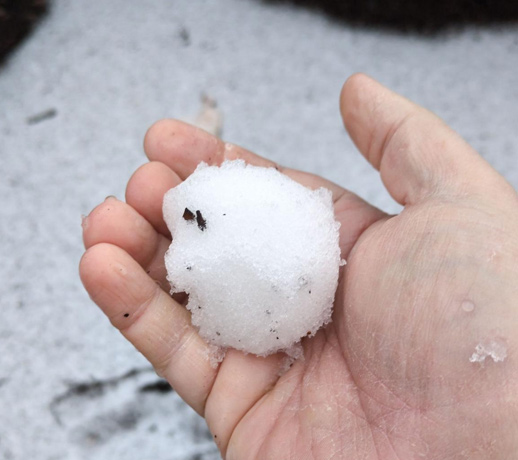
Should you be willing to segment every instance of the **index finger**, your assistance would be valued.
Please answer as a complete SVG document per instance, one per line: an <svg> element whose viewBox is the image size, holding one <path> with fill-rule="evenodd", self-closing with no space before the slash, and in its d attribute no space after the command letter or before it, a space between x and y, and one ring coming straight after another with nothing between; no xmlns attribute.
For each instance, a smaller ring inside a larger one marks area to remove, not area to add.
<svg viewBox="0 0 518 460"><path fill-rule="evenodd" d="M144 142L144 149L146 154L151 161L158 161L168 165L183 181L193 172L201 161L211 165L220 165L223 161L241 159L248 164L265 167L273 167L294 180L309 188L314 189L325 187L331 191L335 202L346 192L343 188L319 176L283 167L272 161L255 154L239 146L224 141L199 128L177 120L169 119L163 119L152 125L146 134Z"/></svg>

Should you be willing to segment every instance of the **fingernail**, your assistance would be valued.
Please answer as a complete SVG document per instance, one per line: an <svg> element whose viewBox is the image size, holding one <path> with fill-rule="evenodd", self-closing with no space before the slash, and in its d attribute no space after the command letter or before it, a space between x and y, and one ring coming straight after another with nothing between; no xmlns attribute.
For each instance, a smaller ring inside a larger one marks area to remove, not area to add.
<svg viewBox="0 0 518 460"><path fill-rule="evenodd" d="M108 195L105 199L104 201L106 201L110 199L112 199L117 200L116 196L112 195Z"/></svg>

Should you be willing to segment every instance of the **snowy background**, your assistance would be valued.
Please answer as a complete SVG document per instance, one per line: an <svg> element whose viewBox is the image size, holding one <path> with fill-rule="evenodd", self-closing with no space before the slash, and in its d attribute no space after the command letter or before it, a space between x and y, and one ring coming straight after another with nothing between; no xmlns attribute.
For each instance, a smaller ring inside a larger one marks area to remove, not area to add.
<svg viewBox="0 0 518 460"><path fill-rule="evenodd" d="M345 78L355 71L366 72L397 91L438 113L488 159L517 188L518 182L518 28L470 29L429 38L355 29L303 9L263 5L259 0L167 0L151 2L121 0L54 0L50 14L0 71L0 455L0 460L58 459L203 460L220 458L201 420L172 392L165 389L142 357L113 329L83 291L76 270L82 251L80 218L111 193L123 198L125 183L132 171L145 161L141 144L147 127L161 117L191 118L199 109L202 92L216 99L224 117L223 138L243 145L282 164L321 174L393 213L398 210L382 187L379 178L355 150L342 128L338 110L338 95Z"/></svg>

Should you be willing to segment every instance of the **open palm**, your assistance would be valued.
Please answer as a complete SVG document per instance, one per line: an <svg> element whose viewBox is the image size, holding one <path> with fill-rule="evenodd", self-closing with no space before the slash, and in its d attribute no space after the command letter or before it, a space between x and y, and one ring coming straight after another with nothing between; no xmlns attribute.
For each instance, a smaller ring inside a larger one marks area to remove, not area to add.
<svg viewBox="0 0 518 460"><path fill-rule="evenodd" d="M351 76L342 91L341 108L345 125L358 148L380 173L389 192L405 209L398 216L388 216L351 193L319 177L277 166L235 145L227 144L192 126L168 119L154 125L146 136L145 149L150 161L136 172L128 183L125 203L110 197L84 220L85 253L79 270L88 293L125 337L133 343L194 409L204 416L224 457L231 459L489 459L515 459L518 446L518 369L515 355L518 325L518 200L515 191L461 139L432 114L389 91L364 75ZM207 346L193 328L181 298L170 298L163 257L171 238L162 218L162 195L190 175L201 160L213 165L236 157L257 165L279 167L283 173L311 188L326 187L333 192L336 218L341 222L341 251L348 264L342 271L334 307L333 322L303 343L305 359L297 361L279 378L283 355L260 358L230 349L217 370L210 365Z"/></svg>

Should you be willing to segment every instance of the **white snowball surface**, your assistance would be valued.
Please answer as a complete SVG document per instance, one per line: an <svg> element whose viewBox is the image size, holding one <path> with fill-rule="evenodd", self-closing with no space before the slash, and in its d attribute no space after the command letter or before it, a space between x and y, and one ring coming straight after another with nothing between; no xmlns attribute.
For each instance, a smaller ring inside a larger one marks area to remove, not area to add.
<svg viewBox="0 0 518 460"><path fill-rule="evenodd" d="M313 192L274 169L247 165L241 160L224 162L220 167L201 165L182 183L165 194L163 208L164 218L172 234L172 243L164 258L172 291L189 293L187 308L192 312L192 322L206 342L225 348L230 347L263 356L282 350L287 350L305 336L314 335L319 328L330 320L340 264L339 225L334 218L331 192L323 187Z"/></svg>

